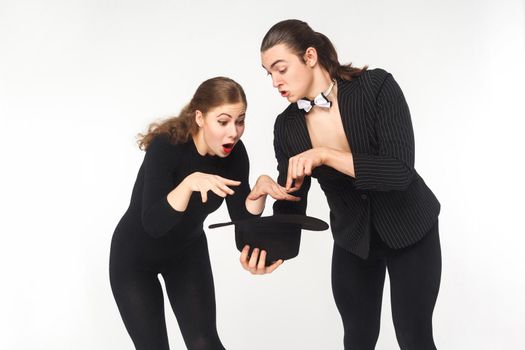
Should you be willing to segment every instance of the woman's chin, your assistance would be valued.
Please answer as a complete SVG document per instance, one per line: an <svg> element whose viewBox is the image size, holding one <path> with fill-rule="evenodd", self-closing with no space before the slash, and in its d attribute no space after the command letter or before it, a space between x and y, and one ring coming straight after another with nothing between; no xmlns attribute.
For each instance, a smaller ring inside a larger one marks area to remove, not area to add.
<svg viewBox="0 0 525 350"><path fill-rule="evenodd" d="M222 148L224 149L219 150L221 151L216 152L216 156L218 156L222 158L224 158L228 157L231 153L231 148L230 150L226 149Z"/></svg>

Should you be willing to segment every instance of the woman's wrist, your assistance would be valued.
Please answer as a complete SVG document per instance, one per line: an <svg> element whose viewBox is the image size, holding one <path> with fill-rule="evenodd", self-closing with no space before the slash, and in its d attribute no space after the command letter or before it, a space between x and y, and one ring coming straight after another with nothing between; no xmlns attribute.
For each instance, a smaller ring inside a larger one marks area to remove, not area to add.
<svg viewBox="0 0 525 350"><path fill-rule="evenodd" d="M254 200L247 198L246 197L245 204L247 211L253 215L259 215L264 211L266 199L267 195L265 194L260 197Z"/></svg>
<svg viewBox="0 0 525 350"><path fill-rule="evenodd" d="M196 172L195 172L188 175L181 181L177 187L181 187L180 188L183 192L188 193L191 195L194 190L193 187L192 182L192 178Z"/></svg>
<svg viewBox="0 0 525 350"><path fill-rule="evenodd" d="M263 174L259 176L256 181L256 184L263 180L263 179L268 178L269 178L269 176L265 174Z"/></svg>

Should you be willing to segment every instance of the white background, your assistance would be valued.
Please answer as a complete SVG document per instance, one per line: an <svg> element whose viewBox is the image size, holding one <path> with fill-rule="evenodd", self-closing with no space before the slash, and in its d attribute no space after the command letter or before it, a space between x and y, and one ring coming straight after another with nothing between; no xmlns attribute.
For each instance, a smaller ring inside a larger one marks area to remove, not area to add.
<svg viewBox="0 0 525 350"><path fill-rule="evenodd" d="M200 82L217 74L232 77L244 86L249 100L245 140L251 159L252 183L260 173L276 174L272 143L273 118L288 104L274 90L260 63L259 44L269 27L281 19L300 18L333 40L342 62L381 67L393 73L410 105L416 140L416 168L441 202L440 228L443 257L442 285L434 315L435 339L439 349L524 349L525 286L523 189L525 21L524 1L401 0L397 1L137 1L67 0L28 1L0 0L0 203L1 227L0 260L0 349L132 349L111 293L108 275L109 246L113 229L127 207L133 184L144 154L135 145L135 135L144 130L150 122L176 114L189 99ZM331 233L304 232L300 255L269 276L251 276L240 267L231 228L207 232L215 280L219 334L227 349L342 349L342 325L333 300L330 285ZM386 291L378 349L397 349ZM308 214L328 220L328 207L315 180L309 198ZM185 348L171 309L167 311L171 348ZM204 224L228 220L227 212L222 206Z"/></svg>

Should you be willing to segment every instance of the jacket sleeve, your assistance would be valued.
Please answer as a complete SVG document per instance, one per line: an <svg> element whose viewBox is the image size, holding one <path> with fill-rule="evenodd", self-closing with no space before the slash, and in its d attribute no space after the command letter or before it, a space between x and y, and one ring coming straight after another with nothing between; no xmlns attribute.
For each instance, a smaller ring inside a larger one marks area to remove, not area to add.
<svg viewBox="0 0 525 350"><path fill-rule="evenodd" d="M239 181L242 183L237 187L231 187L236 192L232 195L226 196L226 203L231 220L238 220L248 218L261 216L251 214L246 208L245 201L251 190L249 182L249 158L245 147L241 140L235 147L234 153L229 157L232 157L230 169L231 169L229 178L233 180Z"/></svg>
<svg viewBox="0 0 525 350"><path fill-rule="evenodd" d="M403 191L411 184L414 174L414 136L409 109L402 92L392 75L388 74L379 90L376 100L376 124L375 128L378 139L378 155L362 154L353 154L355 175L355 188L362 190L386 191L397 190Z"/></svg>
<svg viewBox="0 0 525 350"><path fill-rule="evenodd" d="M279 185L285 186L287 178L289 158L284 148L284 143L286 139L284 129L283 117L282 115L278 117L274 126L274 149L277 162L278 180ZM290 195L296 196L301 198L301 200L296 202L292 201L280 200L275 201L273 205L273 210L274 214L305 214L307 206L307 197L311 182L311 176L305 176L303 183L300 189Z"/></svg>
<svg viewBox="0 0 525 350"><path fill-rule="evenodd" d="M155 238L161 237L177 225L183 216L184 212L177 211L168 203L167 196L176 185L173 182L173 169L176 167L179 160L173 146L168 140L158 135L151 143L147 149L143 165L144 169L144 183L142 197L142 223L145 230L148 234Z"/></svg>

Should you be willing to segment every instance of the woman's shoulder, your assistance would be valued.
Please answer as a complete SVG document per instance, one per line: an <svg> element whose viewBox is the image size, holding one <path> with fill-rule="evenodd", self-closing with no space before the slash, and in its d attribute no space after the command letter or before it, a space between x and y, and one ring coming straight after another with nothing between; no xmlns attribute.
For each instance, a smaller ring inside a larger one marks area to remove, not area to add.
<svg viewBox="0 0 525 350"><path fill-rule="evenodd" d="M233 149L229 155L227 157L223 158L215 158L220 162L224 162L227 164L232 163L243 162L247 160L248 156L248 154L245 145L241 139L239 139L236 143Z"/></svg>
<svg viewBox="0 0 525 350"><path fill-rule="evenodd" d="M235 145L235 147L234 147L231 155L238 156L242 156L247 155L247 151L245 145L241 139L239 139Z"/></svg>
<svg viewBox="0 0 525 350"><path fill-rule="evenodd" d="M216 158L216 164L219 169L219 173L224 175L227 177L240 176L248 171L249 171L249 157L244 143L240 140L238 140L233 149L231 153L227 157L223 158Z"/></svg>
<svg viewBox="0 0 525 350"><path fill-rule="evenodd" d="M154 137L151 141L147 149L146 148L146 153L160 155L164 154L168 155L172 155L175 153L179 153L184 150L187 146L187 142L185 143L174 143L169 136L170 135L161 134Z"/></svg>

